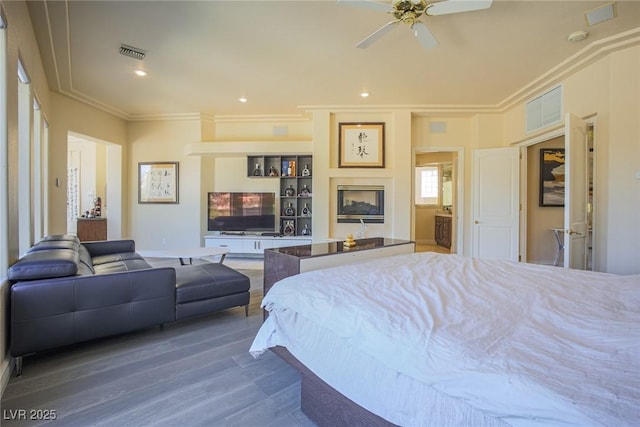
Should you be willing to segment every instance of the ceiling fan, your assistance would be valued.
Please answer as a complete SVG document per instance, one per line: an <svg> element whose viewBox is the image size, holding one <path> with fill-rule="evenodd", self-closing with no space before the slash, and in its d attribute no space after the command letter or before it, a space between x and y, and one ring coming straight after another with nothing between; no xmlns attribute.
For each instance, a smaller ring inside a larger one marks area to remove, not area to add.
<svg viewBox="0 0 640 427"><path fill-rule="evenodd" d="M433 16L480 10L489 8L493 0L446 0L429 3L425 0L393 0L389 3L370 0L338 0L340 3L383 11L392 15L396 19L387 23L358 43L356 47L364 49L379 39L385 34L400 23L408 24L413 31L416 38L425 49L433 48L438 44L434 36L423 22L418 19L422 16Z"/></svg>

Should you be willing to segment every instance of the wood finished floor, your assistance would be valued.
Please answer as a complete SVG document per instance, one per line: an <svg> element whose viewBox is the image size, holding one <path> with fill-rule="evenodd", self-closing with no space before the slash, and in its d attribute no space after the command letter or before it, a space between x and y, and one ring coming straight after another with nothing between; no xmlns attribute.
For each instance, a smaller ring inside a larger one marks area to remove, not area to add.
<svg viewBox="0 0 640 427"><path fill-rule="evenodd" d="M22 376L11 378L2 398L0 423L3 427L53 425L68 426L248 426L315 426L300 410L300 378L296 371L272 353L266 353L256 361L247 351L262 321L262 313L259 305L263 294L252 290L249 317L244 317L244 308L234 308L202 317L173 323L165 326L87 343L25 358ZM31 410L55 410L57 417L55 421L12 419L24 409L28 418Z"/></svg>

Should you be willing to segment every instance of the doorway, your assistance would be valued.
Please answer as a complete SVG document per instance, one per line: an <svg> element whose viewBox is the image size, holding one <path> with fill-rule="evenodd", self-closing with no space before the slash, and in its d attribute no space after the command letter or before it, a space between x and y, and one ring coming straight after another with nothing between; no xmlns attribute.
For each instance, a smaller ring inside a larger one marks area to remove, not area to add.
<svg viewBox="0 0 640 427"><path fill-rule="evenodd" d="M107 230L107 239L120 239L122 234L122 149L119 145L99 140L83 135L69 132L67 146L67 233L76 235L77 227L77 219L94 207L95 199L100 198L101 204L101 216L108 219Z"/></svg>
<svg viewBox="0 0 640 427"><path fill-rule="evenodd" d="M432 148L430 149L416 149L414 156L414 183L412 239L416 242L416 252L429 251L444 253L462 253L462 223L459 219L463 211L462 176L463 170L459 165L463 164L463 149L441 148L443 149Z"/></svg>
<svg viewBox="0 0 640 427"><path fill-rule="evenodd" d="M584 156L575 158L574 163L580 175L577 180L581 182L577 189L573 188L569 191L575 192L573 199L578 201L578 205L575 209L579 216L584 218L586 225L585 230L574 231L573 221L567 219L569 213L563 203L547 203L542 197L544 177L543 154L547 152L556 152L566 155L565 148L566 132L556 132L545 135L522 146L524 173L523 194L526 194L521 233L524 238L521 241L525 261L529 263L570 267L565 259L565 238L576 235L582 236L577 243L581 247L572 249L580 259L571 261L571 268L594 270L594 213L595 184L594 161L595 152L594 133L595 121L588 121L586 125L586 133L577 135L577 143ZM564 173L546 177L547 180L553 180L553 185L562 185L563 197L565 201L564 188L565 178ZM563 164L559 166L554 163L555 168L564 171Z"/></svg>

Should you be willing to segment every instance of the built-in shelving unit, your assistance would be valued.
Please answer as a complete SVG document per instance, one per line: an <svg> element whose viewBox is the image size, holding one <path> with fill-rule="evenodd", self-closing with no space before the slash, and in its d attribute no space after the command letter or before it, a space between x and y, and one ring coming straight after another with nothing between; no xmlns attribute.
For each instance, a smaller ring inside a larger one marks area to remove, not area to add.
<svg viewBox="0 0 640 427"><path fill-rule="evenodd" d="M284 236L312 236L312 196L313 186L312 175L312 155L248 155L247 160L247 173L250 178L263 179L279 179L280 183L279 188L280 205L279 220L279 231Z"/></svg>

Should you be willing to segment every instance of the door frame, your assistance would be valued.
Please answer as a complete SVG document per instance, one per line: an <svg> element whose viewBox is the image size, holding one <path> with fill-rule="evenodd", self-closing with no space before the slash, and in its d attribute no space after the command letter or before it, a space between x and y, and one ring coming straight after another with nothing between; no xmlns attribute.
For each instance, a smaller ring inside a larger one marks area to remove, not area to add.
<svg viewBox="0 0 640 427"><path fill-rule="evenodd" d="M438 153L442 152L451 153L456 153L457 159L454 165L456 186L455 188L456 194L454 216L453 221L454 223L453 230L455 238L453 239L454 251L451 253L463 254L464 246L464 187L465 179L464 172L465 168L464 147L414 147L412 157L412 170L411 225L411 238L415 241L415 226L416 210L414 201L414 197L416 184L414 171L416 166L416 155L428 153Z"/></svg>
<svg viewBox="0 0 640 427"><path fill-rule="evenodd" d="M103 214L108 219L107 236L108 240L113 240L122 238L124 216L123 201L125 200L122 183L123 153L123 146L73 131L68 131L67 136L67 141L71 136L79 143L89 143L100 144L106 148L106 189L104 210ZM80 168L82 168L82 161L80 161Z"/></svg>
<svg viewBox="0 0 640 427"><path fill-rule="evenodd" d="M527 148L533 145L539 144L555 138L565 136L565 115L563 115L563 122L556 127L550 129L544 133L526 139L512 145L519 147L521 155L520 166L520 186L521 196L520 225L520 255L522 260L527 260L527 255L526 251L527 245L527 210L528 206L527 201L527 179L528 174L527 161ZM595 140L597 121L597 112L586 116L579 117L589 125L593 126L594 134L594 145ZM593 156L594 178L594 198L592 206L592 223L595 224L595 192L596 178L595 174L596 150L594 150ZM592 237L593 257L593 263L592 267L595 272L595 250L596 246L595 233Z"/></svg>
<svg viewBox="0 0 640 427"><path fill-rule="evenodd" d="M545 142L565 135L565 131L563 123L562 125L545 133L523 141L514 145L520 148L520 192L521 196L520 223L520 227L519 231L520 237L520 254L521 260L527 260L527 216L528 204L527 179L528 175L527 160L527 148L531 146Z"/></svg>

